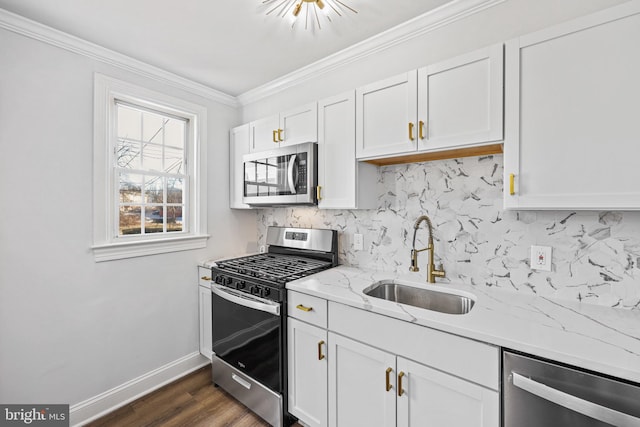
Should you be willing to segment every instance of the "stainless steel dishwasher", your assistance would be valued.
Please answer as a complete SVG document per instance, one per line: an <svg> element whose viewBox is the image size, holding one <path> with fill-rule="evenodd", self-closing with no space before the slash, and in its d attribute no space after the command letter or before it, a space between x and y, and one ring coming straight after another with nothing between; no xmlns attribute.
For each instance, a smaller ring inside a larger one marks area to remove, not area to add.
<svg viewBox="0 0 640 427"><path fill-rule="evenodd" d="M599 427L603 426L640 427L640 385L613 379L520 354L503 351L503 427Z"/></svg>

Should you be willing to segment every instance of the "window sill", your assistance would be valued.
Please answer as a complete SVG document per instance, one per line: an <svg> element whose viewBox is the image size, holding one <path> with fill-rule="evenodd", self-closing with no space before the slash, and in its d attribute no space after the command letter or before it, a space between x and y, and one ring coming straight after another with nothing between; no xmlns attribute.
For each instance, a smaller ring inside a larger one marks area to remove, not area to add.
<svg viewBox="0 0 640 427"><path fill-rule="evenodd" d="M184 236L160 239L130 242L122 242L96 245L92 246L95 262L99 262L138 257L165 253L205 248L209 235L198 235L196 236Z"/></svg>

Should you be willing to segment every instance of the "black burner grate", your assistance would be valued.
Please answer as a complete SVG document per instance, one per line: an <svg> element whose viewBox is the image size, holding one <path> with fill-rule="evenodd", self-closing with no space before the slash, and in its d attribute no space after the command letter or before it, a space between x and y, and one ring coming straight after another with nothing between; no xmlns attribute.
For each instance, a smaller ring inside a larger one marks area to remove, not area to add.
<svg viewBox="0 0 640 427"><path fill-rule="evenodd" d="M221 270L279 283L283 283L300 278L331 267L331 262L309 258L280 254L266 253L216 262L217 266Z"/></svg>

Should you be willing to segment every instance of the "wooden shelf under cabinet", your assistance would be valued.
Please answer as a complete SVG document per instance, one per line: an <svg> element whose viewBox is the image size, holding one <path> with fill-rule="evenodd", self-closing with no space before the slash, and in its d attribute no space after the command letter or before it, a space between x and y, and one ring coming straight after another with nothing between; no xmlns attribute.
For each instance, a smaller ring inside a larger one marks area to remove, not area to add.
<svg viewBox="0 0 640 427"><path fill-rule="evenodd" d="M503 146L501 142L500 144L495 144L479 146L433 152L427 152L408 154L399 156L364 160L362 161L379 166L384 166L397 164L412 163L467 157L488 155L495 154L501 154L503 151Z"/></svg>

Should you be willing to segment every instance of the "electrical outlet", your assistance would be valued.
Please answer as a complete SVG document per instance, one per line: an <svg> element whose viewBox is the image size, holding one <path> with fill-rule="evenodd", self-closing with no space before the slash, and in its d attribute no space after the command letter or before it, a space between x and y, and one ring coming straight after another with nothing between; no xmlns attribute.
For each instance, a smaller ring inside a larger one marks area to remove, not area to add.
<svg viewBox="0 0 640 427"><path fill-rule="evenodd" d="M533 245L535 246L531 246L531 269L547 271L551 271L552 248L548 246L537 246Z"/></svg>
<svg viewBox="0 0 640 427"><path fill-rule="evenodd" d="M266 251L266 247L263 245L262 244L259 248L259 253L265 253Z"/></svg>
<svg viewBox="0 0 640 427"><path fill-rule="evenodd" d="M354 250L363 250L363 235L358 233L355 233L353 236L353 244Z"/></svg>

